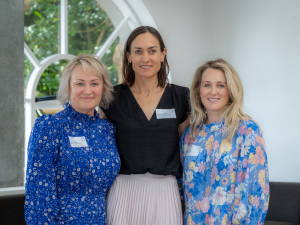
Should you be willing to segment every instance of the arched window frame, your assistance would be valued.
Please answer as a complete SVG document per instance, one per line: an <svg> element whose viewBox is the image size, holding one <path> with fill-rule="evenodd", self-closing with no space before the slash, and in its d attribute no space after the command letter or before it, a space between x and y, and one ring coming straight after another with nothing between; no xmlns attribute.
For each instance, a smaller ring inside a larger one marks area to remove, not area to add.
<svg viewBox="0 0 300 225"><path fill-rule="evenodd" d="M27 151L27 145L32 128L36 118L35 110L39 108L56 108L63 107L56 101L47 101L47 103L41 106L40 103L35 103L35 94L38 82L45 69L53 63L59 60L71 60L76 56L74 55L68 54L68 22L67 20L68 12L67 8L68 4L68 0L60 0L60 6L61 24L60 36L61 40L60 45L61 52L50 56L40 61L36 57L26 43L24 43L24 52L25 54L32 64L34 68L29 78L26 90L24 102L25 112L25 159L24 184L26 179ZM122 42L125 43L126 39L132 30L141 25L147 25L157 28L156 24L150 13L142 1L143 0L96 0L104 9L110 18L116 29L114 31L110 36L102 47L97 53L98 56L102 57L116 38L119 36ZM0 188L0 196L5 195L21 194L25 192L24 185L20 187L16 187ZM171 83L171 75L169 72L169 80Z"/></svg>
<svg viewBox="0 0 300 225"><path fill-rule="evenodd" d="M26 43L24 43L24 52L34 67L34 69L29 78L26 90L24 103L25 111L25 171L26 173L27 157L27 143L36 118L36 109L45 108L63 108L57 100L40 103L35 103L35 94L39 80L45 69L53 63L59 60L71 60L76 56L68 53L68 0L60 0L60 49L60 53L52 55L40 61L36 57ZM141 0L114 0L110 1L104 0L97 0L98 3L104 8L114 25L115 29L98 52L95 54L101 58L119 35L122 42L125 43L126 39L132 30L141 25L148 25L157 28L156 24L149 11ZM171 76L169 73L169 79L171 82Z"/></svg>

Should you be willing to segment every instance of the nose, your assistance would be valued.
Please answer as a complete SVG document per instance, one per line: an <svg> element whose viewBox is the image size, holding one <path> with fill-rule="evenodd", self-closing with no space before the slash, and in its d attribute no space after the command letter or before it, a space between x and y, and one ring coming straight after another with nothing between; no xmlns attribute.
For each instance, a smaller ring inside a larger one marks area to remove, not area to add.
<svg viewBox="0 0 300 225"><path fill-rule="evenodd" d="M211 90L211 94L214 95L218 94L217 93L217 87L213 86L212 86Z"/></svg>
<svg viewBox="0 0 300 225"><path fill-rule="evenodd" d="M84 92L86 94L90 94L92 91L90 85L85 85Z"/></svg>
<svg viewBox="0 0 300 225"><path fill-rule="evenodd" d="M149 60L149 56L148 52L144 52L142 60L144 61L142 62L148 62Z"/></svg>

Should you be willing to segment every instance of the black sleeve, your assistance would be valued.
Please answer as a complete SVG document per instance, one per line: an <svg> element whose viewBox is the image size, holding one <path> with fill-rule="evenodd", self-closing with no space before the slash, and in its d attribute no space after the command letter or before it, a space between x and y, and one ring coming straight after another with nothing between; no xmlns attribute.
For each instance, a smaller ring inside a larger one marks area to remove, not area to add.
<svg viewBox="0 0 300 225"><path fill-rule="evenodd" d="M182 102L184 103L183 108L184 108L184 112L182 117L180 121L180 124L184 122L188 117L191 111L190 98L190 92L189 88L184 88L185 90L183 95L183 99L184 98Z"/></svg>
<svg viewBox="0 0 300 225"><path fill-rule="evenodd" d="M103 112L108 120L112 122L111 113L115 112L116 104L116 99L118 98L119 88L120 90L120 85L116 85L118 86L114 86L114 89L113 94L114 100L109 104L108 108L104 109L106 108L100 107L100 108Z"/></svg>

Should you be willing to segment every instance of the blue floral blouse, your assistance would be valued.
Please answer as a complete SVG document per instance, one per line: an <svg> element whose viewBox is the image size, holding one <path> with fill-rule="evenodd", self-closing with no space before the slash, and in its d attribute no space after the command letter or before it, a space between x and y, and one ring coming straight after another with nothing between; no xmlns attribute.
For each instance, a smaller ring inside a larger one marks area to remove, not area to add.
<svg viewBox="0 0 300 225"><path fill-rule="evenodd" d="M120 161L116 146L115 137L115 126L107 120L102 120L96 111L93 117L76 112L69 104L66 104L66 108L62 111L54 115L44 115L36 120L30 138L28 146L28 157L25 192L25 216L27 224L34 225L52 225L56 224L81 225L89 224L98 225L106 224L106 212L105 195L119 172L120 165Z"/></svg>
<svg viewBox="0 0 300 225"><path fill-rule="evenodd" d="M185 209L184 224L192 225L215 224L251 224L255 225L259 224L263 224L267 213L269 197L269 191L268 168L265 143L259 128L252 120L242 122L237 134L233 138L232 142L223 139L224 129L223 122L208 124L203 124L197 127L196 134L196 141L192 143L190 133L190 127L189 126L181 137L180 144L181 158L183 165L183 189L186 208Z"/></svg>

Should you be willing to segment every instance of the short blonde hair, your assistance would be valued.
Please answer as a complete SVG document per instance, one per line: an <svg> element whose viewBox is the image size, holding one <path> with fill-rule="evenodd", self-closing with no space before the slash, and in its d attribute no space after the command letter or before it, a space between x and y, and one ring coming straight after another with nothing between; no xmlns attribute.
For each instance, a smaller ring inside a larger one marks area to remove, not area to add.
<svg viewBox="0 0 300 225"><path fill-rule="evenodd" d="M100 102L98 107L108 108L109 104L113 101L113 86L110 81L108 71L105 65L97 58L93 55L86 54L82 54L70 61L63 71L58 92L57 97L63 106L70 101L70 81L74 68L78 65L82 65L84 71L86 71L95 76L102 78L103 82L103 94Z"/></svg>
<svg viewBox="0 0 300 225"><path fill-rule="evenodd" d="M205 63L196 70L194 77L192 82L190 95L191 103L191 135L192 139L196 139L195 138L196 127L201 124L204 123L207 116L205 111L205 107L201 101L200 94L200 87L202 80L202 76L204 72L209 68L217 69L222 71L225 76L230 98L228 104L224 107L222 117L225 121L225 126L227 126L227 130L225 138L230 141L237 132L239 128L241 120L247 120L252 118L245 114L242 107L243 103L243 98L244 94L241 80L239 76L231 64L226 61L222 59L218 59L213 61L209 61Z"/></svg>

